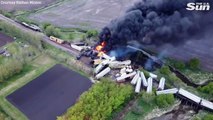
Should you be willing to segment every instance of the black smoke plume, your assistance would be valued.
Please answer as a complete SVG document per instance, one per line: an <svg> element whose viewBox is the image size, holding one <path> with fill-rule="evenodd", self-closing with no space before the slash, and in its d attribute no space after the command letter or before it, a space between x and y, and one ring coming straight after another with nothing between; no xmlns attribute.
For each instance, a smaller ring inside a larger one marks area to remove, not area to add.
<svg viewBox="0 0 213 120"><path fill-rule="evenodd" d="M212 9L209 11L190 11L186 10L187 3L192 2L209 2L213 8L212 0L140 0L139 2L135 3L136 4L126 11L125 15L112 21L109 25L104 28L100 34L100 42L106 41L107 43L108 50L117 45L125 45L132 41L138 41L138 43L143 44L161 45L166 43L174 45L178 45L182 44L188 40L195 39L199 39L205 36L205 33L212 29L213 29L213 14Z"/></svg>

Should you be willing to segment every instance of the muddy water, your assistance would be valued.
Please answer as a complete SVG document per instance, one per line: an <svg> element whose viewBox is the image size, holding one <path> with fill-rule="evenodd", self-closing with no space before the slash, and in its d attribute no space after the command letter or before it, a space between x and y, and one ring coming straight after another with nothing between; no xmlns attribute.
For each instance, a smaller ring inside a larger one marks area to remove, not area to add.
<svg viewBox="0 0 213 120"><path fill-rule="evenodd" d="M178 106L171 111L167 113L166 113L163 115L159 117L158 117L151 120L188 120L195 114L197 113L194 111L192 107L181 104L181 105Z"/></svg>

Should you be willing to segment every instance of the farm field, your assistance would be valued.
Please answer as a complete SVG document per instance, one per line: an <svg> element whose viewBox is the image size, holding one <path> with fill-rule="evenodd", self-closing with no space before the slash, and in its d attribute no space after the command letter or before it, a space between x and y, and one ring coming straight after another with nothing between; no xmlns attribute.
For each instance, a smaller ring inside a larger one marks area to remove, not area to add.
<svg viewBox="0 0 213 120"><path fill-rule="evenodd" d="M87 28L99 29L108 24L111 20L116 18L124 13L128 7L132 5L136 1L134 0L130 0L132 1L126 0L97 0L69 0L71 1L66 1L59 5L45 10L45 9L40 12L35 13L30 15L29 18L39 22L48 22L53 24L57 26L64 27L69 28L67 27L76 28L82 28L89 29Z"/></svg>
<svg viewBox="0 0 213 120"><path fill-rule="evenodd" d="M8 43L13 42L13 38L4 34L0 32L0 47L1 47L7 44Z"/></svg>
<svg viewBox="0 0 213 120"><path fill-rule="evenodd" d="M61 65L55 65L55 66L37 78L8 96L7 97L8 100L21 111L31 120L36 120L40 119L51 120L56 119L56 117L64 113L70 106L74 105L80 95L85 91L89 89L92 84L89 79L78 74Z"/></svg>
<svg viewBox="0 0 213 120"><path fill-rule="evenodd" d="M16 5L12 4L5 4L7 3L3 4L0 4L0 8L3 10L11 11L26 10L33 10L41 7L45 7L49 5L49 4L54 2L58 0L41 0L38 2L41 2L41 4L27 4L29 5L21 4L14 4ZM20 2L22 1L26 2L33 1L31 0L15 0ZM36 0L32 0L34 1Z"/></svg>

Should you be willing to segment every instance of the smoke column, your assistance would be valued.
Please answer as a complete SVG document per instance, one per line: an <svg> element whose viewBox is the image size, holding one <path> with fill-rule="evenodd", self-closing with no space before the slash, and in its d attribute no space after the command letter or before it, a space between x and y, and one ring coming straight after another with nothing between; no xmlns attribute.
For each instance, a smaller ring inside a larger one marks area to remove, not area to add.
<svg viewBox="0 0 213 120"><path fill-rule="evenodd" d="M136 41L141 44L145 44L160 45L165 44L180 45L190 39L194 39L194 40L198 39L203 38L208 31L212 31L213 27L213 14L212 9L209 11L190 11L186 10L187 3L192 2L209 2L211 7L213 6L213 0L153 0L140 0L133 6L129 9L126 12L123 16L112 21L109 25L104 28L100 34L100 42L105 41L109 44L107 45L112 47L118 45L125 45L132 41ZM106 37L109 33L110 37Z"/></svg>

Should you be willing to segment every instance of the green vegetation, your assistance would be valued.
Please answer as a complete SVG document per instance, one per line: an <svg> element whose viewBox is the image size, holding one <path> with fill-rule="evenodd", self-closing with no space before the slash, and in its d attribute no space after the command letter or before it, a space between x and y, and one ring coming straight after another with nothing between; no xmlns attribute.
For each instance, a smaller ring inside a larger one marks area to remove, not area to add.
<svg viewBox="0 0 213 120"><path fill-rule="evenodd" d="M16 37L16 41L5 46L4 47L8 50L11 55L10 57L6 57L0 56L0 81L1 79L0 86L0 119L4 120L12 118L12 119L23 120L27 119L21 112L10 103L7 101L5 97L35 78L51 67L55 64L55 61L50 60L46 60L48 55L42 56L42 59L40 59L41 51L43 49L40 36L32 34L28 32L24 32L21 30L5 22L1 21L0 22L0 31L10 36ZM41 60L34 62L33 60L37 58L37 57ZM45 62L45 64L41 63Z"/></svg>
<svg viewBox="0 0 213 120"><path fill-rule="evenodd" d="M178 61L174 63L174 67L177 69L181 70L185 69L186 66L185 63L181 61Z"/></svg>
<svg viewBox="0 0 213 120"><path fill-rule="evenodd" d="M174 100L174 95L172 94L164 94L166 95L163 94L158 96L155 98L155 100L157 105L161 108L167 107L173 104L174 104L175 98Z"/></svg>
<svg viewBox="0 0 213 120"><path fill-rule="evenodd" d="M164 78L168 81L167 82L166 84L169 86L172 86L173 84L178 83L178 85L181 81L170 69L168 66L163 66L161 69L157 70L157 73L159 77L166 77Z"/></svg>
<svg viewBox="0 0 213 120"><path fill-rule="evenodd" d="M199 59L195 58L191 59L188 63L188 67L193 70L195 70L199 68L200 64L200 63Z"/></svg>
<svg viewBox="0 0 213 120"><path fill-rule="evenodd" d="M39 55L41 54L39 50L37 50L34 46L30 45L29 44L27 48L23 47L23 44L18 42L19 43L15 42L8 44L6 47L9 52L10 52L12 56L8 57L3 57L2 55L0 62L0 88L4 87L4 85L8 83L8 81L16 75L20 74L25 71L25 67L29 65L27 64L34 59Z"/></svg>
<svg viewBox="0 0 213 120"><path fill-rule="evenodd" d="M153 94L147 94L147 93L143 91L141 94L141 96L137 101L135 105L133 107L127 114L124 118L124 120L141 120L143 118L154 109L157 107L155 103L155 97L157 97Z"/></svg>
<svg viewBox="0 0 213 120"><path fill-rule="evenodd" d="M168 59L168 64L172 65L174 67L179 70L184 74L193 82L199 84L201 84L207 81L212 80L213 82L213 73L208 72L201 69L200 67L200 63L198 59L194 58L185 63L184 62L171 59Z"/></svg>
<svg viewBox="0 0 213 120"><path fill-rule="evenodd" d="M13 18L14 17L12 13L10 12L5 11L0 9L0 14L1 14L9 18Z"/></svg>
<svg viewBox="0 0 213 120"><path fill-rule="evenodd" d="M6 22L0 21L0 32L2 32L9 35L10 36L16 37L16 38L26 42L32 45L41 50L42 49L41 36L35 35L31 33L27 32L24 32L18 28Z"/></svg>
<svg viewBox="0 0 213 120"><path fill-rule="evenodd" d="M167 63L168 63L177 69L182 71L183 70L187 69L196 70L200 68L200 60L196 58L194 58L190 59L188 62L184 63L183 61L180 61L172 59L167 59Z"/></svg>
<svg viewBox="0 0 213 120"><path fill-rule="evenodd" d="M96 84L88 91L81 95L81 96L78 102L72 107L68 110L66 114L60 117L58 117L58 120L82 120L86 119L97 120L103 120L108 118L111 116L112 112L119 108L119 106L123 105L128 99L130 99L133 92L132 87L129 85L120 84L120 85L108 80L104 80L101 82Z"/></svg>
<svg viewBox="0 0 213 120"><path fill-rule="evenodd" d="M203 120L213 120L213 114L206 114L208 115L204 116Z"/></svg>
<svg viewBox="0 0 213 120"><path fill-rule="evenodd" d="M98 31L96 30L88 30L86 33L87 38L97 37L98 35Z"/></svg>
<svg viewBox="0 0 213 120"><path fill-rule="evenodd" d="M0 83L3 82L14 75L20 73L23 68L23 63L21 63L21 62L14 59L10 59L12 60L9 60L6 62L2 64L0 64Z"/></svg>
<svg viewBox="0 0 213 120"><path fill-rule="evenodd" d="M199 90L204 93L209 94L207 95L213 96L213 82L212 82L207 85L203 87L198 88L198 90Z"/></svg>
<svg viewBox="0 0 213 120"><path fill-rule="evenodd" d="M67 28L59 28L54 26L49 23L44 23L42 28L43 28L44 31L47 36L54 36L67 41L71 41L76 39L77 40L81 40L85 41L86 37L86 31L80 30L81 29ZM92 32L92 36L94 34L93 30Z"/></svg>
<svg viewBox="0 0 213 120"><path fill-rule="evenodd" d="M191 70L188 69L181 71L191 80L195 83L200 84L201 84L207 81L211 81L209 80L213 81L213 73L207 72L208 71L198 70Z"/></svg>
<svg viewBox="0 0 213 120"><path fill-rule="evenodd" d="M27 119L25 115L24 115L16 108L10 103L7 101L5 97L23 86L40 75L47 70L57 63L46 55L41 55L34 60L30 62L28 62L28 65L25 65L22 71L18 74L17 74L10 78L0 86L0 110L4 111L6 113L11 117L14 119L19 120L25 120ZM43 64L43 61L45 61L45 64ZM6 119L7 117L8 116L3 117ZM41 60L42 58L42 62Z"/></svg>
<svg viewBox="0 0 213 120"><path fill-rule="evenodd" d="M24 15L16 17L16 20L20 22L24 22L28 24L32 24L37 25L39 24L35 22L36 21L30 20L28 19L26 15Z"/></svg>
<svg viewBox="0 0 213 120"><path fill-rule="evenodd" d="M44 27L44 31L47 36L52 36L60 38L61 36L61 30L57 28L50 24L44 24L43 29Z"/></svg>
<svg viewBox="0 0 213 120"><path fill-rule="evenodd" d="M48 55L59 62L62 63L66 66L85 76L88 76L89 73L90 75L91 71L92 73L91 68L89 68L83 64L79 61L77 60L72 56L68 53L60 49L54 47L48 44L44 43L45 53L46 54Z"/></svg>
<svg viewBox="0 0 213 120"><path fill-rule="evenodd" d="M12 120L4 111L0 110L0 120Z"/></svg>

